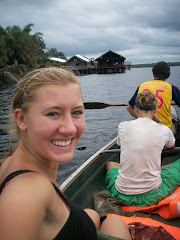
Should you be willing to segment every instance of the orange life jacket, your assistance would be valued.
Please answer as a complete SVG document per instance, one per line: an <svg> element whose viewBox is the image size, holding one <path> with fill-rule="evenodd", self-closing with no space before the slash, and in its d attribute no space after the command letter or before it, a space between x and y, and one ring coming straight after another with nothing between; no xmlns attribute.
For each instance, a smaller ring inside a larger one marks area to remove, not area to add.
<svg viewBox="0 0 180 240"><path fill-rule="evenodd" d="M123 206L121 207L123 211L130 212L137 212L135 211L142 212L153 212L159 214L162 218L167 219L172 219L180 217L180 187L178 187L171 195L166 198L162 200L156 205L143 207L131 206Z"/></svg>
<svg viewBox="0 0 180 240"><path fill-rule="evenodd" d="M180 240L180 228L168 225L158 221L154 220L150 218L138 217L128 217L122 216L115 214L109 214L108 213L107 218L112 216L116 216L121 218L126 225L127 225L133 222L139 222L146 225L151 226L157 227L161 226L177 240Z"/></svg>

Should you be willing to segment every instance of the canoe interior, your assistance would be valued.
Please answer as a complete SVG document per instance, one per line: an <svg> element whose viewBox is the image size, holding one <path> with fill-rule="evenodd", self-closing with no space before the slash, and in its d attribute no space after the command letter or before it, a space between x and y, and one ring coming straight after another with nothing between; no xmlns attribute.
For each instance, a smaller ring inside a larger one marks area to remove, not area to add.
<svg viewBox="0 0 180 240"><path fill-rule="evenodd" d="M116 145L116 139L114 139L111 143L104 148L99 151L98 153L93 155L92 158L89 163L85 166L76 174L77 173L64 183L64 187L62 184L61 186L62 192L72 201L82 208L94 208L93 199L93 193L101 191L106 189L105 180L106 171L105 166L106 162L111 161L119 162L120 160L120 154L118 153L110 153L112 152L104 153L100 153L107 149L111 150L112 149L119 149L119 146ZM172 154L173 153L165 153L165 155L167 155L162 157L162 165L165 165L171 163L176 160L180 158L180 151L179 151Z"/></svg>
<svg viewBox="0 0 180 240"><path fill-rule="evenodd" d="M102 151L107 148L102 148L98 153L93 155L91 160L90 160L89 164L84 167L82 167L82 170L78 173L77 177L76 175L72 177L72 181L70 178L70 181L64 189L63 188L61 184L61 186L62 192L72 201L82 208L93 208L93 193L99 191L104 190L106 186L104 181L106 172L105 167L106 162L111 161L119 161L119 154L117 153L111 153L109 154L105 153L101 154ZM108 145L108 149L114 149L114 148L118 149L119 148L115 143L115 139L112 144ZM68 178L67 181L68 183Z"/></svg>

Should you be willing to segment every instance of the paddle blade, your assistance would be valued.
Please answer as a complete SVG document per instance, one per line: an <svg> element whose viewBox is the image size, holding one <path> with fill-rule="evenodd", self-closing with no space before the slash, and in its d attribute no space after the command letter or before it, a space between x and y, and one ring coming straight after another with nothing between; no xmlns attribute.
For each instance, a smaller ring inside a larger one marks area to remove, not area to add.
<svg viewBox="0 0 180 240"><path fill-rule="evenodd" d="M81 151L85 150L86 148L86 146L81 146L83 147L77 147L74 149Z"/></svg>
<svg viewBox="0 0 180 240"><path fill-rule="evenodd" d="M85 109L100 109L110 106L108 104L97 102L85 102L84 105Z"/></svg>
<svg viewBox="0 0 180 240"><path fill-rule="evenodd" d="M85 109L100 109L108 107L123 106L127 106L127 103L110 104L99 102L85 102L84 105Z"/></svg>

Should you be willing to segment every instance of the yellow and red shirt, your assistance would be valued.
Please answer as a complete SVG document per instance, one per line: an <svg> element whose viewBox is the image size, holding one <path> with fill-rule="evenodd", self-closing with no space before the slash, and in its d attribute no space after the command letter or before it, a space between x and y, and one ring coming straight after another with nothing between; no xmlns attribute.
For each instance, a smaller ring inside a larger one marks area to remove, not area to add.
<svg viewBox="0 0 180 240"><path fill-rule="evenodd" d="M172 120L170 114L170 109L172 98L172 85L164 81L158 80L152 80L154 81L149 81L144 83L140 85L138 92L139 93L145 91L152 91L156 96L158 101L157 106L157 114L159 118L160 118L164 125L168 126L170 128L172 124Z"/></svg>
<svg viewBox="0 0 180 240"><path fill-rule="evenodd" d="M158 117L160 118L164 125L169 126L167 127L171 128L172 122L170 108L172 99L173 100L174 100L177 105L180 106L180 93L179 89L175 86L174 86L169 83L162 80L151 80L153 81L148 81L141 84L137 89L135 93L129 102L129 103L133 108L135 104L135 99L138 93L142 92L143 91L152 91L156 96L158 101L157 108L158 111L157 112Z"/></svg>

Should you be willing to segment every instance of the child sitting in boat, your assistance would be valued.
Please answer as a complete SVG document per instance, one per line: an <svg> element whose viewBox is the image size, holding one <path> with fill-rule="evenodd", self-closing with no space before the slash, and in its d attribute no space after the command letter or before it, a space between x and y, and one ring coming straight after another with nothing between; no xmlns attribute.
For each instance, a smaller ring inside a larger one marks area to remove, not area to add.
<svg viewBox="0 0 180 240"><path fill-rule="evenodd" d="M107 172L106 179L107 189L110 194L114 197L123 199L124 205L133 206L141 206L154 205L174 192L176 188L180 185L180 159L175 162L168 167L161 169L161 154L164 147L169 148L173 148L175 145L175 139L171 130L166 126L152 120L155 113L156 113L157 99L153 92L143 92L138 94L136 98L135 109L138 119L123 122L119 124L118 129L117 144L121 146L121 164L114 162L108 162L106 165Z"/></svg>

